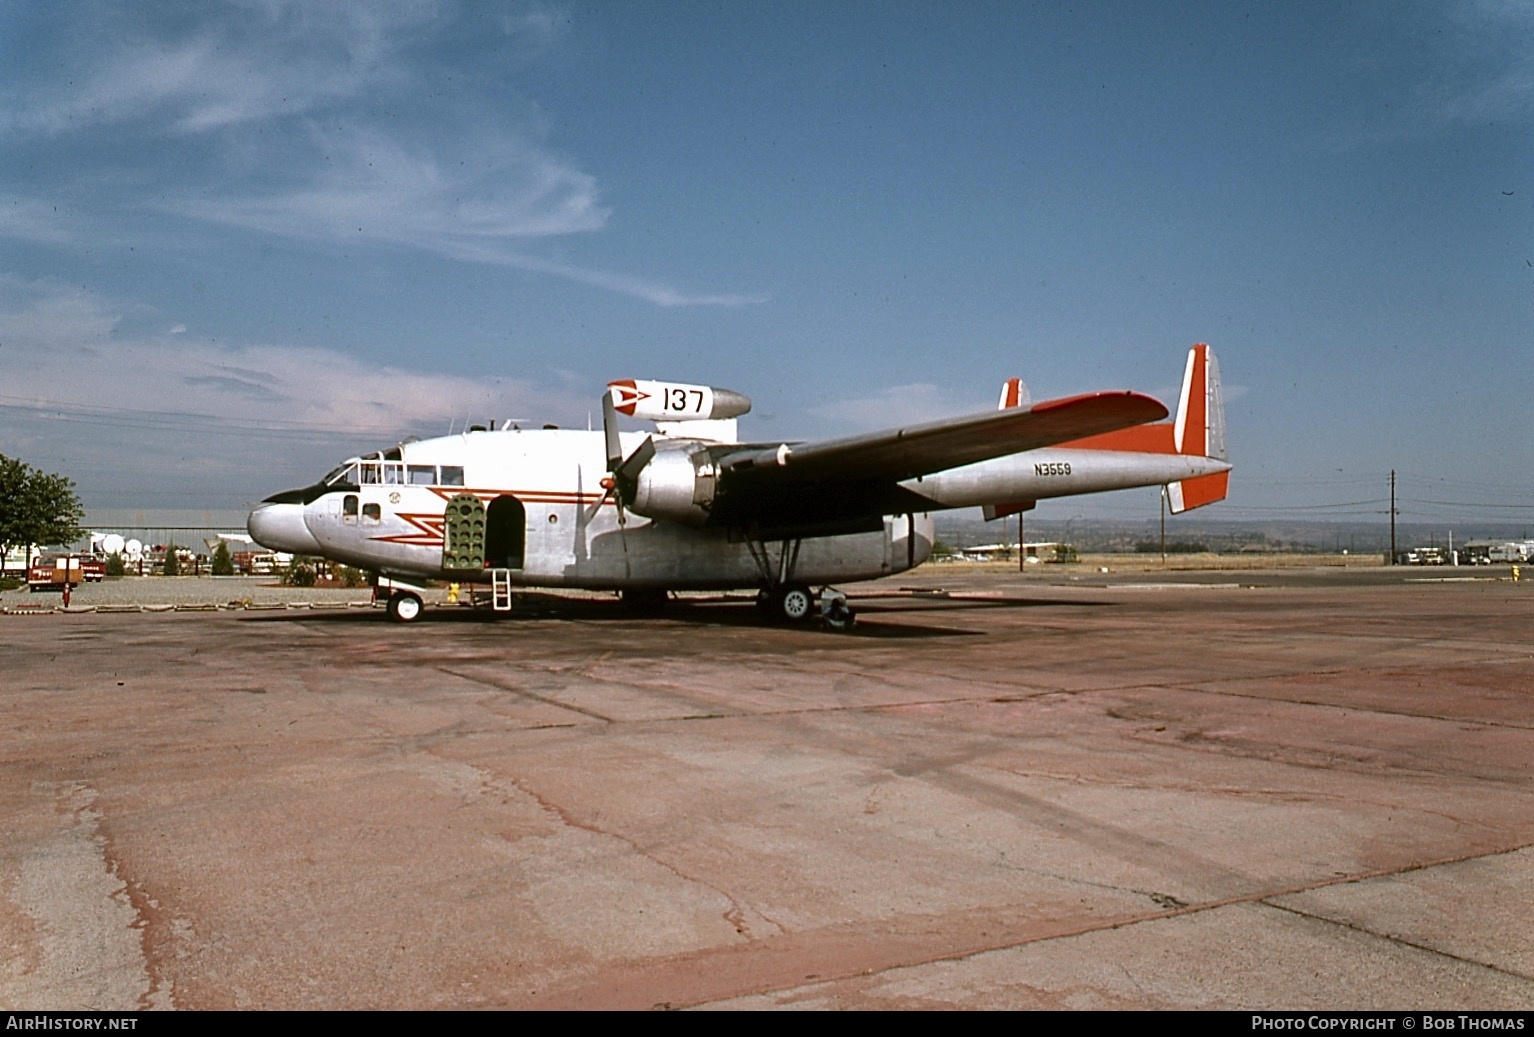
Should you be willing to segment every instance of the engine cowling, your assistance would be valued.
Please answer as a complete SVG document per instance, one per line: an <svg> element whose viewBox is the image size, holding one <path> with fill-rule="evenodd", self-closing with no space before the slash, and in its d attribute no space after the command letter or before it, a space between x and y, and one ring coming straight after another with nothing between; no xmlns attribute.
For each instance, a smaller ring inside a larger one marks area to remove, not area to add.
<svg viewBox="0 0 1534 1037"><path fill-rule="evenodd" d="M660 449L638 474L629 508L637 514L657 520L672 521L693 526L705 525L710 516L717 486L717 466L707 451L690 445L669 449Z"/></svg>

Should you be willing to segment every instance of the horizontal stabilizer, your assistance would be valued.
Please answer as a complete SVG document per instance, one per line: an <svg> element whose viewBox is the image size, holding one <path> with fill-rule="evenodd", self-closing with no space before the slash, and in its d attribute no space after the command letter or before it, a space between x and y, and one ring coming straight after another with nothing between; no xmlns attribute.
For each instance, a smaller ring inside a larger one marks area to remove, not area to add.
<svg viewBox="0 0 1534 1037"><path fill-rule="evenodd" d="M1174 515L1225 499L1228 491L1229 471L1185 479L1167 485L1167 496L1170 510Z"/></svg>
<svg viewBox="0 0 1534 1037"><path fill-rule="evenodd" d="M1036 507L1037 501L1025 501L996 504L987 504L982 506L983 519L987 522L1032 510Z"/></svg>

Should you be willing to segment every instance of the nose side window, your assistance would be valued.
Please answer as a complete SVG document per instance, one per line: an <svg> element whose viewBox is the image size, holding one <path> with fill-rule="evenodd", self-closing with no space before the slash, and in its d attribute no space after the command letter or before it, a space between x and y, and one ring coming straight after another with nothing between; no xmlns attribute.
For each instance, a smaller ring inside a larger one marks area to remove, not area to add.
<svg viewBox="0 0 1534 1037"><path fill-rule="evenodd" d="M362 505L362 519L364 524L376 524L380 522L381 518L381 506L377 503L367 503Z"/></svg>
<svg viewBox="0 0 1534 1037"><path fill-rule="evenodd" d="M359 508L359 497L355 494L348 494L344 496L342 504L342 516L344 522L354 524L357 520Z"/></svg>

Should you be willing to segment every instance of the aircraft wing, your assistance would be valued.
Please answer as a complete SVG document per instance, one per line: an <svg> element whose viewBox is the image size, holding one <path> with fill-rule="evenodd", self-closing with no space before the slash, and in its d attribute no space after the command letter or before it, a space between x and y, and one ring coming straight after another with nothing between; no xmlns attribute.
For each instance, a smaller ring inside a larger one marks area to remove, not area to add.
<svg viewBox="0 0 1534 1037"><path fill-rule="evenodd" d="M734 488L842 480L861 482L895 481L1160 420L1168 416L1168 409L1152 397L1129 391L1092 393L1043 402L1028 408L1013 408L824 441L767 447L755 446L730 452L719 458L722 477Z"/></svg>

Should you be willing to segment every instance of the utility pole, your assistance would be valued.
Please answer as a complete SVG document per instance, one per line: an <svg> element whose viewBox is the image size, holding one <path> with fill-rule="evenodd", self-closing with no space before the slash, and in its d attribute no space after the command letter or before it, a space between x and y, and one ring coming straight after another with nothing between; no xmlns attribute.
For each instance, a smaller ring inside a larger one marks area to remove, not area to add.
<svg viewBox="0 0 1534 1037"><path fill-rule="evenodd" d="M1390 473L1390 554L1389 565L1395 565L1397 554L1396 531L1396 473L1393 468Z"/></svg>
<svg viewBox="0 0 1534 1037"><path fill-rule="evenodd" d="M1160 544L1161 564L1164 569L1166 563L1166 530L1165 526L1167 495L1167 489L1164 485L1160 497Z"/></svg>

